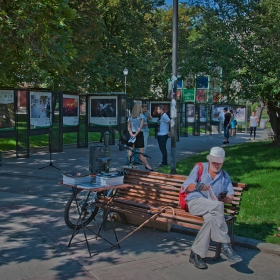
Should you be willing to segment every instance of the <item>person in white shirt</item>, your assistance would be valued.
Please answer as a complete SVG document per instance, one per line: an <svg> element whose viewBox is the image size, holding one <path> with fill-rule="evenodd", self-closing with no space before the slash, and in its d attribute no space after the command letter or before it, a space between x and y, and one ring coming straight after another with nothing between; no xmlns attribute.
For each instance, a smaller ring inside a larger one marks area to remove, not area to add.
<svg viewBox="0 0 280 280"><path fill-rule="evenodd" d="M160 150L162 154L162 162L160 166L158 167L166 166L168 165L167 158L167 151L166 146L168 138L170 134L170 119L166 113L164 111L164 105L159 105L157 108L157 112L160 116L159 120L158 118L159 130L157 134L157 138Z"/></svg>
<svg viewBox="0 0 280 280"><path fill-rule="evenodd" d="M255 112L253 111L251 116L250 117L250 135L249 140L251 140L253 134L253 137L254 135L253 140L255 140L256 132L256 128L258 124L259 120L259 119L256 115L255 117Z"/></svg>

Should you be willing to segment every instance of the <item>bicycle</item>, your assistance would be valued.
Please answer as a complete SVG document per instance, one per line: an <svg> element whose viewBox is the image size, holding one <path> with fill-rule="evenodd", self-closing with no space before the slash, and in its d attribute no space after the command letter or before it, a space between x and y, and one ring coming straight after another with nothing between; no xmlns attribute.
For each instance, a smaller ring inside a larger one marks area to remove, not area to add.
<svg viewBox="0 0 280 280"><path fill-rule="evenodd" d="M129 160L129 164L128 167L134 169L139 166L137 165L139 164L134 165L132 162L133 156L136 154L141 155L146 158L150 159L152 158L148 155L144 153L137 151L136 151L130 147L125 144L119 144L119 146L120 146L127 150L129 150L133 153L130 156Z"/></svg>
<svg viewBox="0 0 280 280"><path fill-rule="evenodd" d="M82 228L82 226L86 226L93 220L95 220L95 216L103 210L96 206L96 201L103 195L108 197L112 196L112 190L106 192L92 192L87 190L77 189L73 189L73 193L66 204L64 211L64 219L65 223L70 229L74 229L78 230ZM118 144L123 146L123 148L127 149L132 151L132 155L130 157L130 163L128 167L135 169L137 167L132 164L132 158L134 154L139 154L150 159L151 157L144 153L135 151L130 147L126 145ZM111 158L97 158L98 161L102 162L102 173L109 173L109 163L111 160ZM116 170L119 175L124 175L126 171ZM82 214L79 224L76 223L79 219L79 213L83 213Z"/></svg>
<svg viewBox="0 0 280 280"><path fill-rule="evenodd" d="M78 230L82 228L82 224L86 227L95 217L99 211L99 207L96 206L96 201L102 194L102 193L97 192L91 192L86 190L78 189L73 189L73 193L66 204L64 211L64 220L66 225L71 229L76 229ZM109 163L111 160L111 158L97 158L96 160L102 163L102 172L109 173ZM77 226L77 222L79 218L79 212L82 213L81 219L79 224ZM110 196L111 192L109 191L107 194L103 193L105 195Z"/></svg>

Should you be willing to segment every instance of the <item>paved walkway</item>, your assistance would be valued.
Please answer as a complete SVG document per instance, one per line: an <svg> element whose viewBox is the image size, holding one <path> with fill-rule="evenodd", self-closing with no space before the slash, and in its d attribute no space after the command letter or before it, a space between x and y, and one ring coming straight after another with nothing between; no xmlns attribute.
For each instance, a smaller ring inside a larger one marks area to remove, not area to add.
<svg viewBox="0 0 280 280"><path fill-rule="evenodd" d="M90 246L94 256L89 257L85 242L80 242L83 238L82 233L76 236L71 247L67 247L71 232L64 224L63 213L65 205L71 193L66 187L61 186L57 183L64 171L88 172L90 149L78 149L71 145L65 147L63 153L54 153L52 157L54 166L49 166L49 154L43 149L38 149L31 152L30 158L24 159L15 158L14 153L3 153L0 173L0 279L125 279L150 279L193 279L197 277L212 279L278 279L280 272L280 246L269 244L260 241L236 237L239 243L251 247L237 246L236 250L243 258L242 262L231 265L223 260L216 263L210 259L214 254L214 246L209 251L209 256L206 260L209 270L201 271L188 262L190 250L194 237L183 233L173 232L165 232L149 228L143 228L122 242L120 249L108 249L108 244L100 239L91 238ZM182 138L177 142L176 155L177 161L190 155L208 150L213 146L221 145L224 138L220 135L205 135ZM116 146L110 146L111 168L120 168L126 161L126 151L122 151ZM153 156L149 163L156 168L162 159L155 139L150 137L147 153ZM114 222L119 240L136 227L130 225L124 225L118 222ZM230 140L230 145L248 141L248 136L244 134L238 134ZM113 242L112 223L106 231L102 231L103 236ZM257 136L257 140L267 138L265 131L259 130Z"/></svg>

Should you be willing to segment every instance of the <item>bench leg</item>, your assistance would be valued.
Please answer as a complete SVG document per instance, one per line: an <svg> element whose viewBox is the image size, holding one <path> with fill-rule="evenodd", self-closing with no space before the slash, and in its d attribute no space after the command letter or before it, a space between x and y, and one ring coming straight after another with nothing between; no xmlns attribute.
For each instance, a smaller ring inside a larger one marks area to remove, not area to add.
<svg viewBox="0 0 280 280"><path fill-rule="evenodd" d="M124 213L117 212L117 213L119 216L121 220L122 224L127 224L127 222L126 217Z"/></svg>
<svg viewBox="0 0 280 280"><path fill-rule="evenodd" d="M219 261L220 259L221 248L222 244L220 243L216 243L216 249L215 256L213 258L214 261Z"/></svg>
<svg viewBox="0 0 280 280"><path fill-rule="evenodd" d="M213 258L214 261L219 261L220 259L221 249L222 243L216 243L216 249L215 256ZM230 224L231 228L230 235L230 239L233 250L234 248L234 243L235 245L234 238L234 221L231 221L227 223Z"/></svg>
<svg viewBox="0 0 280 280"><path fill-rule="evenodd" d="M229 230L229 235L232 247L234 249L235 244L234 235L234 221L229 221L227 222Z"/></svg>

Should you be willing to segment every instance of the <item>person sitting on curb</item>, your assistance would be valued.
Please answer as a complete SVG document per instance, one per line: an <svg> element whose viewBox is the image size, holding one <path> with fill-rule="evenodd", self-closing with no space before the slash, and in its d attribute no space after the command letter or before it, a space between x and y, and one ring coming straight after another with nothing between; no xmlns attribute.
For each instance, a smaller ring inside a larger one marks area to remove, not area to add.
<svg viewBox="0 0 280 280"><path fill-rule="evenodd" d="M215 242L222 243L221 251L225 258L230 262L237 262L242 261L242 258L233 251L228 234L228 229L224 214L224 203L229 203L232 201L234 194L233 186L230 177L225 171L221 170L225 157L225 152L223 148L219 147L213 147L207 157L208 163L203 163L203 170L200 182L197 182L198 176L198 165L195 166L188 177L183 184L183 187L187 194L188 194L186 198L189 211L192 215L201 216L204 218L204 223L197 235L195 240L192 246L189 261L196 267L200 269L206 269L207 265L203 260L207 255L210 239Z"/></svg>

